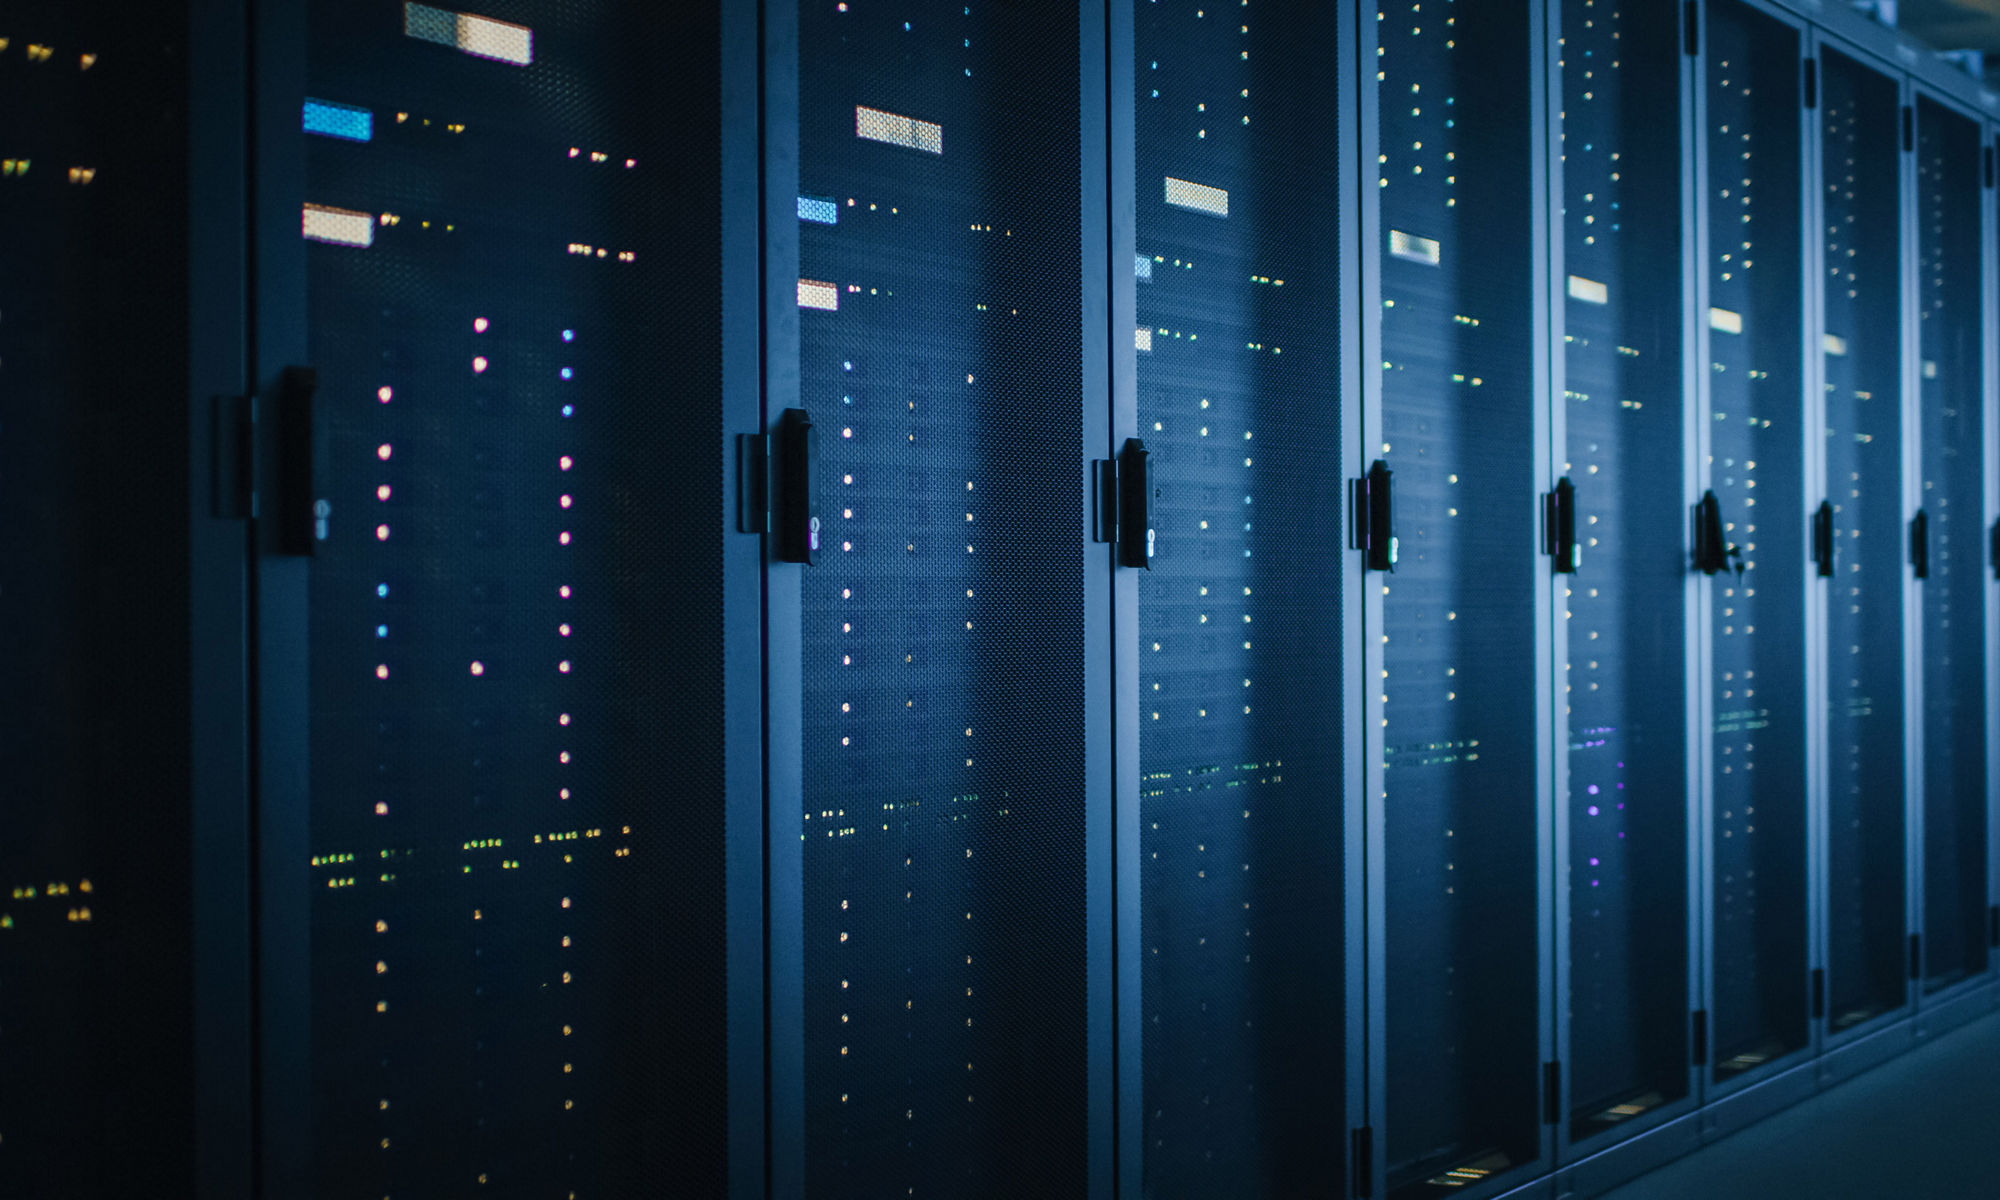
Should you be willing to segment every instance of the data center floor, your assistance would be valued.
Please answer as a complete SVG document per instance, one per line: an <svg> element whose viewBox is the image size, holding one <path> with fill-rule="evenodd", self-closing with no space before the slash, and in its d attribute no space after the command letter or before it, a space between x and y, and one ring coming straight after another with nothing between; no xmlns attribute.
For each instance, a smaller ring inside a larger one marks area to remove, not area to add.
<svg viewBox="0 0 2000 1200"><path fill-rule="evenodd" d="M2000 1130L2000 1016L1988 1016L1603 1196L1603 1200L1773 1200L1778 1197L1817 1200L1939 1200L2000 1195L1993 1145Z"/></svg>

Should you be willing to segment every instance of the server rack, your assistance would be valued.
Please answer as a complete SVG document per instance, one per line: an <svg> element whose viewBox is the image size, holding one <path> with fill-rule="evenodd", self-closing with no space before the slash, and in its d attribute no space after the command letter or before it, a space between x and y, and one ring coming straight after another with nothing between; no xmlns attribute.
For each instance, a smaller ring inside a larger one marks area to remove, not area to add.
<svg viewBox="0 0 2000 1200"><path fill-rule="evenodd" d="M1903 352L1909 255L1905 251L1901 80L1853 46L1816 39L1818 218L1812 244L1818 256L1825 490L1814 528L1815 589L1824 608L1826 693L1823 965L1813 984L1813 1003L1829 1044L1858 1037L1907 1004L1908 850L1905 778L1909 715L1903 670L1908 608L1901 556L1880 549L1901 542L1904 521Z"/></svg>
<svg viewBox="0 0 2000 1200"><path fill-rule="evenodd" d="M1610 11L1572 4L1562 8L1561 121L1562 259L1549 275L1562 283L1564 368L1556 446L1559 476L1572 486L1551 495L1549 545L1570 537L1569 561L1558 561L1559 640L1569 648L1555 697L1568 783L1557 788L1558 1047L1567 1071L1559 1146L1568 1162L1691 1110L1697 1098L1690 1043L1696 952L1691 896L1690 749L1695 744L1688 650L1693 578L1687 568L1687 529L1678 498L1690 491L1692 411L1681 398L1691 347L1686 331L1684 193L1692 185L1676 140L1658 137L1661 97L1688 102L1694 58L1685 52L1688 14L1672 6Z"/></svg>
<svg viewBox="0 0 2000 1200"><path fill-rule="evenodd" d="M1120 870L1136 870L1120 930L1124 1039L1120 1110L1136 1148L1122 1166L1121 1193L1132 1196L1338 1194L1347 1186L1349 1148L1324 1133L1348 1124L1349 1025L1326 1015L1350 1010L1350 898L1348 777L1353 760L1350 608L1360 573L1339 521L1354 441L1351 407L1354 228L1347 209L1351 155L1353 10L1347 5L1285 4L1255 12L1217 11L1200 2L1125 2L1131 41L1113 43L1113 61L1133 64L1112 100L1119 236L1129 211L1131 248L1117 240L1114 312L1136 315L1129 346L1114 319L1114 353L1133 390L1118 389L1117 434L1143 440L1152 482L1150 567L1136 574L1136 597L1119 596L1119 650L1136 643L1136 707L1120 715L1121 753L1137 749L1136 796L1122 796Z"/></svg>
<svg viewBox="0 0 2000 1200"><path fill-rule="evenodd" d="M250 1168L248 857L246 853L242 534L226 433L241 392L241 20L224 5L166 6L134 14L113 3L23 3L0 20L0 196L6 269L0 273L0 506L9 551L0 572L0 617L8 631L0 706L0 768L7 782L0 847L0 1070L11 1081L0 1103L0 1187L14 1194L115 1194L153 1188L221 1194L242 1186Z"/></svg>
<svg viewBox="0 0 2000 1200"><path fill-rule="evenodd" d="M252 378L260 399L258 470L272 481L257 522L255 564L263 1189L273 1194L493 1187L620 1191L667 1174L719 1191L728 1167L726 1113L708 1097L727 1077L730 1027L725 948L731 889L726 764L755 726L725 728L724 639L745 629L723 616L726 519L721 455L725 357L742 387L740 349L723 327L722 8L659 16L617 4L487 6L475 14L414 4L261 6L255 14Z"/></svg>
<svg viewBox="0 0 2000 1200"><path fill-rule="evenodd" d="M1704 444L1704 494L1696 515L1697 567L1709 575L1705 628L1711 756L1705 769L1708 917L1706 1035L1711 1086L1725 1085L1809 1047L1807 823L1808 757L1804 511L1808 494L1806 304L1803 222L1804 149L1809 133L1803 103L1803 30L1770 8L1724 0L1705 13L1706 359L1709 363Z"/></svg>

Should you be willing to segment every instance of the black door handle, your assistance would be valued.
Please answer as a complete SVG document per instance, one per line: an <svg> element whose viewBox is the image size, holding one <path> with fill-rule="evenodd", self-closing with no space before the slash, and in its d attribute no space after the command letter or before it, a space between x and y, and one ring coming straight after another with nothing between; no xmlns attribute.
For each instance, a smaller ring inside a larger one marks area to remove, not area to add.
<svg viewBox="0 0 2000 1200"><path fill-rule="evenodd" d="M1928 520L1926 512L1920 508L1912 519L1910 527L1910 561L1913 567L1913 574L1915 579L1927 579L1929 560L1928 551Z"/></svg>
<svg viewBox="0 0 2000 1200"><path fill-rule="evenodd" d="M1155 533L1150 520L1150 502L1153 492L1149 452L1140 438L1128 438L1120 450L1117 472L1117 552L1119 564L1148 570L1155 546Z"/></svg>
<svg viewBox="0 0 2000 1200"><path fill-rule="evenodd" d="M1830 501L1823 501L1814 514L1813 523L1813 559L1817 567L1817 574L1822 577L1831 577L1834 572L1835 545L1834 526L1834 511Z"/></svg>
<svg viewBox="0 0 2000 1200"><path fill-rule="evenodd" d="M818 516L814 478L817 454L817 431L807 410L790 407L782 412L773 441L773 511L775 519L774 560L813 565L819 546L820 521Z"/></svg>
<svg viewBox="0 0 2000 1200"><path fill-rule="evenodd" d="M1398 542L1395 532L1393 489L1393 472L1384 461L1377 459L1363 478L1352 483L1354 534L1353 545L1364 552L1364 570L1393 572L1397 560Z"/></svg>
<svg viewBox="0 0 2000 1200"><path fill-rule="evenodd" d="M1725 541L1719 502L1713 491L1708 489L1694 508L1694 568L1710 575L1728 569L1730 548Z"/></svg>
<svg viewBox="0 0 2000 1200"><path fill-rule="evenodd" d="M1559 479L1553 491L1544 495L1544 552L1553 557L1553 570L1559 573L1575 573L1580 565L1580 547L1576 534L1576 513L1575 490L1571 480L1566 476Z"/></svg>

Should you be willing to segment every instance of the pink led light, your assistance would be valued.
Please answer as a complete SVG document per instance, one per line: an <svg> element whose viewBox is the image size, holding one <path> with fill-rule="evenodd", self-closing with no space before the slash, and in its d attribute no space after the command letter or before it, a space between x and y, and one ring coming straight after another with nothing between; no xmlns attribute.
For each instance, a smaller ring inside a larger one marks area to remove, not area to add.
<svg viewBox="0 0 2000 1200"><path fill-rule="evenodd" d="M558 665L559 672L566 674L571 672L572 668L572 663L568 660L561 660Z"/></svg>
<svg viewBox="0 0 2000 1200"><path fill-rule="evenodd" d="M625 162L625 167L629 169L636 167L636 159L628 158Z"/></svg>
<svg viewBox="0 0 2000 1200"><path fill-rule="evenodd" d="M570 531L562 531L559 535L559 543L565 546L570 545L572 538Z"/></svg>
<svg viewBox="0 0 2000 1200"><path fill-rule="evenodd" d="M563 471L569 471L573 466L573 459L567 455L559 457L559 468ZM387 457L386 452L383 457Z"/></svg>
<svg viewBox="0 0 2000 1200"><path fill-rule="evenodd" d="M484 333L489 329L490 323L488 319L483 317L479 317L474 319L473 326L475 333Z"/></svg>
<svg viewBox="0 0 2000 1200"><path fill-rule="evenodd" d="M581 153L580 149L576 147L571 147L568 152L568 157L573 158L579 157Z"/></svg>
<svg viewBox="0 0 2000 1200"><path fill-rule="evenodd" d="M559 498L559 503L562 508L569 509L573 504L573 496L565 494Z"/></svg>
<svg viewBox="0 0 2000 1200"><path fill-rule="evenodd" d="M389 675L389 669L386 664L378 664L375 670L375 674L378 679L387 679Z"/></svg>
<svg viewBox="0 0 2000 1200"><path fill-rule="evenodd" d="M388 461L393 455L392 445L388 443L383 443L377 447L376 452L378 459L384 461Z"/></svg>
<svg viewBox="0 0 2000 1200"><path fill-rule="evenodd" d="M377 396L380 403L386 404L392 401L394 394L392 387L385 385L377 389Z"/></svg>
<svg viewBox="0 0 2000 1200"><path fill-rule="evenodd" d="M377 802L374 807L375 815L387 815L389 810L386 802Z"/></svg>
<svg viewBox="0 0 2000 1200"><path fill-rule="evenodd" d="M376 495L379 501L385 502L389 500L392 494L391 485L383 484L376 489Z"/></svg>
<svg viewBox="0 0 2000 1200"><path fill-rule="evenodd" d="M470 663L469 668L470 674L476 677L481 676L485 673L485 667L482 661L475 660Z"/></svg>
<svg viewBox="0 0 2000 1200"><path fill-rule="evenodd" d="M567 623L563 623L558 626L559 635L566 638L570 636L573 628Z"/></svg>
<svg viewBox="0 0 2000 1200"><path fill-rule="evenodd" d="M559 597L566 599L571 598L572 594L572 590L571 586L566 584L559 587Z"/></svg>
<svg viewBox="0 0 2000 1200"><path fill-rule="evenodd" d="M571 724L572 718L567 712L559 715L559 724L566 727Z"/></svg>
<svg viewBox="0 0 2000 1200"><path fill-rule="evenodd" d="M390 527L386 524L379 524L375 530L375 535L379 541L385 541L389 539L390 535Z"/></svg>
<svg viewBox="0 0 2000 1200"><path fill-rule="evenodd" d="M559 798L566 801L570 799L571 794L569 788L566 787L559 790Z"/></svg>
<svg viewBox="0 0 2000 1200"><path fill-rule="evenodd" d="M488 359L483 356L476 356L472 361L472 369L474 373L483 373L488 369L489 363Z"/></svg>
<svg viewBox="0 0 2000 1200"><path fill-rule="evenodd" d="M571 754L567 751L562 751L559 755L559 762L566 765L570 763L571 759Z"/></svg>

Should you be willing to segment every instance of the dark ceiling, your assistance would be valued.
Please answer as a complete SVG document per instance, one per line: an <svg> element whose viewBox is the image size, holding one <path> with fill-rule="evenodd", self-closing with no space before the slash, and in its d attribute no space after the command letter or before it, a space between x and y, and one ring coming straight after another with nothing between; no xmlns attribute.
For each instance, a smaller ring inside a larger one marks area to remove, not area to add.
<svg viewBox="0 0 2000 1200"><path fill-rule="evenodd" d="M1894 5L1897 28L1940 50L1979 50L1989 57L1989 69L1995 65L1991 60L2000 57L2000 0L1900 0Z"/></svg>

